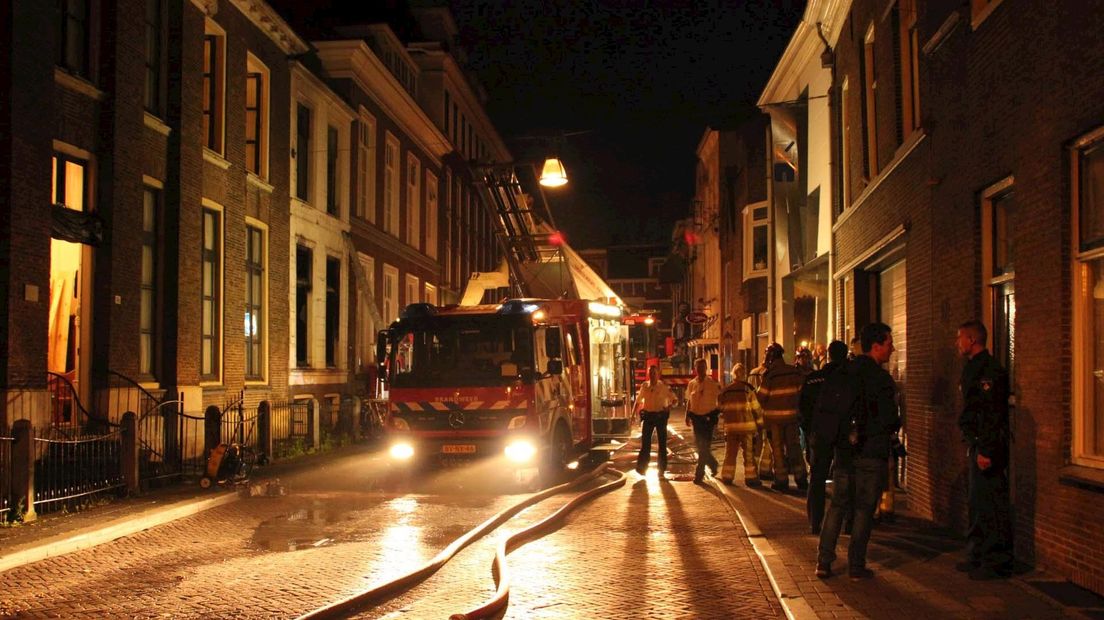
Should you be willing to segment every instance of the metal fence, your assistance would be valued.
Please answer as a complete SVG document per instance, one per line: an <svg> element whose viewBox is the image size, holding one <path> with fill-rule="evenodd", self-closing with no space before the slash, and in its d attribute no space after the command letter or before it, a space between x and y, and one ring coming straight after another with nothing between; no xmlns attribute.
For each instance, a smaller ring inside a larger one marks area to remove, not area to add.
<svg viewBox="0 0 1104 620"><path fill-rule="evenodd" d="M275 459L281 458L305 449L311 442L311 423L313 415L313 403L309 400L286 400L269 402L269 410L274 454L269 456Z"/></svg>
<svg viewBox="0 0 1104 620"><path fill-rule="evenodd" d="M10 504L12 496L12 455L14 440L12 437L0 436L0 523L10 521L12 517L12 507Z"/></svg>
<svg viewBox="0 0 1104 620"><path fill-rule="evenodd" d="M203 417L193 416L180 412L182 401L168 401L142 415L137 421L139 478L144 488L172 482L180 478L201 475L205 464L204 444L205 422Z"/></svg>
<svg viewBox="0 0 1104 620"><path fill-rule="evenodd" d="M41 433L34 432L34 459L35 465L34 504L36 512L48 512L79 504L98 495L121 489L125 486L121 465L122 443L123 439L121 429L116 428L104 434L68 437L51 429Z"/></svg>

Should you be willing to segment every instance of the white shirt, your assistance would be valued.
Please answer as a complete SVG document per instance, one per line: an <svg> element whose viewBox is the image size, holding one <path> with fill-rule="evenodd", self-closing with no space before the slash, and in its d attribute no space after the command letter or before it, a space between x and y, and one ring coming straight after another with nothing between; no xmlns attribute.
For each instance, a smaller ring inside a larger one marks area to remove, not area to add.
<svg viewBox="0 0 1104 620"><path fill-rule="evenodd" d="M670 388L661 380L654 384L650 380L644 382L641 386L637 396L637 403L639 411L648 412L659 412L668 409L669 405L677 401L677 400Z"/></svg>
<svg viewBox="0 0 1104 620"><path fill-rule="evenodd" d="M687 412L702 415L710 413L718 408L719 396L722 390L720 383L711 377L707 376L700 380L696 377L689 382L687 389Z"/></svg>

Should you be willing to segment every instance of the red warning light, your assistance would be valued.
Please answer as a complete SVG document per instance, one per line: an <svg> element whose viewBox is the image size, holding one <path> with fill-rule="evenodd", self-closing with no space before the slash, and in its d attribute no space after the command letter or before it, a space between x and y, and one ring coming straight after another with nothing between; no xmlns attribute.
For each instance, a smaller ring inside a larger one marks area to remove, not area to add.
<svg viewBox="0 0 1104 620"><path fill-rule="evenodd" d="M563 245L565 242L565 238L562 232L558 231L553 231L548 237L548 243L552 245L559 246Z"/></svg>

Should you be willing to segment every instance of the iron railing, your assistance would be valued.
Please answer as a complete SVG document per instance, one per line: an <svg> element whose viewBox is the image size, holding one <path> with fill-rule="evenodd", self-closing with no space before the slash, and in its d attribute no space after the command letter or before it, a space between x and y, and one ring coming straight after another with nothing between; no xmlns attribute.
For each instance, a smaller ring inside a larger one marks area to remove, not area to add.
<svg viewBox="0 0 1104 620"><path fill-rule="evenodd" d="M34 432L34 457L35 465L34 504L36 512L49 512L81 503L101 494L124 488L124 481L121 464L123 434L121 430L117 428L103 434L69 437L50 429L42 433Z"/></svg>
<svg viewBox="0 0 1104 620"><path fill-rule="evenodd" d="M12 520L12 508L11 504L12 492L12 454L14 442L13 437L0 436L0 523Z"/></svg>
<svg viewBox="0 0 1104 620"><path fill-rule="evenodd" d="M284 400L269 402L269 411L274 453L271 458L281 458L304 448L311 438L312 400Z"/></svg>

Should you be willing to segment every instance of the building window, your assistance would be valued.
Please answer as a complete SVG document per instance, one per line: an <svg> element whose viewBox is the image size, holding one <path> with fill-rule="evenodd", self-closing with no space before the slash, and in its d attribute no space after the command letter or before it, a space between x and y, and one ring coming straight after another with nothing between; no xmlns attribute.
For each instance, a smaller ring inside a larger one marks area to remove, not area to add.
<svg viewBox="0 0 1104 620"><path fill-rule="evenodd" d="M358 146L358 163L359 171L358 178L357 201L358 216L374 223L376 219L376 119L362 110L359 121Z"/></svg>
<svg viewBox="0 0 1104 620"><path fill-rule="evenodd" d="M144 379L155 380L157 373L158 329L157 320L158 316L159 272L158 236L160 212L160 191L146 186L143 198L143 220L141 240L142 246L141 269L139 344L139 375Z"/></svg>
<svg viewBox="0 0 1104 620"><path fill-rule="evenodd" d="M420 292L419 279L413 275L407 274L405 282L406 282L404 304L408 305L420 302Z"/></svg>
<svg viewBox="0 0 1104 620"><path fill-rule="evenodd" d="M450 100L450 93L446 89L444 92L444 105L443 126L445 135L449 135L450 129L449 115L451 107Z"/></svg>
<svg viewBox="0 0 1104 620"><path fill-rule="evenodd" d="M1077 464L1104 468L1104 126L1076 141L1071 149L1071 194L1073 201L1073 352L1073 433L1072 460Z"/></svg>
<svg viewBox="0 0 1104 620"><path fill-rule="evenodd" d="M221 363L221 310L222 276L222 227L221 214L218 210L203 208L202 251L202 314L201 337L201 378L215 380L219 378Z"/></svg>
<svg viewBox="0 0 1104 620"><path fill-rule="evenodd" d="M430 258L436 259L438 255L438 185L438 179L433 173L427 170L426 173L426 221L425 225L426 253Z"/></svg>
<svg viewBox="0 0 1104 620"><path fill-rule="evenodd" d="M851 188L850 184L851 166L851 152L852 130L850 124L849 84L846 78L842 81L840 95L840 104L838 108L840 133L840 190L841 202L840 211L845 210L851 203Z"/></svg>
<svg viewBox="0 0 1104 620"><path fill-rule="evenodd" d="M768 272L769 248L769 207L767 202L749 204L744 210L744 259L743 276L745 280L754 277L765 276Z"/></svg>
<svg viewBox="0 0 1104 620"><path fill-rule="evenodd" d="M896 10L899 38L900 95L902 136L906 137L920 127L919 78L919 47L917 21L916 0L899 0Z"/></svg>
<svg viewBox="0 0 1104 620"><path fill-rule="evenodd" d="M246 277L245 300L245 375L246 379L263 380L265 373L264 339L266 330L265 300L266 292L265 265L266 261L265 230L254 226L246 226L246 250L245 273Z"/></svg>
<svg viewBox="0 0 1104 620"><path fill-rule="evenodd" d="M397 288L398 278L398 272L397 268L384 263L383 268L382 304L384 313L383 318L385 324L389 324L397 319L399 314L398 303L398 292Z"/></svg>
<svg viewBox="0 0 1104 620"><path fill-rule="evenodd" d="M425 303L436 305L438 304L437 287L428 283L424 283L424 295L423 299Z"/></svg>
<svg viewBox="0 0 1104 620"><path fill-rule="evenodd" d="M310 343L309 339L310 331L311 302L310 297L312 289L313 255L311 248L300 245L296 245L296 301L295 305L296 367L310 367Z"/></svg>
<svg viewBox="0 0 1104 620"><path fill-rule="evenodd" d="M421 220L420 161L410 152L407 158L407 208L408 212L407 225L407 243L416 249L421 249Z"/></svg>
<svg viewBox="0 0 1104 620"><path fill-rule="evenodd" d="M400 191L399 166L399 144L397 138L388 132L386 136L384 167L384 205L383 222L386 231L398 237L400 228L399 197Z"/></svg>
<svg viewBox="0 0 1104 620"><path fill-rule="evenodd" d="M338 130L331 126L327 126L327 135L326 186L326 199L327 213L340 218L338 180L338 155L339 149Z"/></svg>
<svg viewBox="0 0 1104 620"><path fill-rule="evenodd" d="M204 38L203 93L203 127L205 146L216 153L223 153L223 137L224 107L225 103L223 87L224 81L224 61L225 35L207 33Z"/></svg>
<svg viewBox="0 0 1104 620"><path fill-rule="evenodd" d="M145 65L146 71L144 101L146 110L161 117L163 108L163 92L162 79L164 58L163 47L165 27L164 23L163 0L146 0L145 25L146 46L145 51Z"/></svg>
<svg viewBox="0 0 1104 620"><path fill-rule="evenodd" d="M1011 176L983 190L981 195L982 229L982 262L983 319L989 334L989 347L997 361L1005 368L1014 380L1015 362L1015 240L1016 222L1015 195Z"/></svg>
<svg viewBox="0 0 1104 620"><path fill-rule="evenodd" d="M865 140L864 162L866 179L873 179L878 173L877 133L876 128L877 119L876 106L876 74L874 48L874 29L871 25L865 38L861 66L860 64L861 77L864 86L863 91L862 104L864 117L863 128Z"/></svg>
<svg viewBox="0 0 1104 620"><path fill-rule="evenodd" d="M374 348L376 340L376 324L374 318L375 313L371 308L359 308L356 313L357 329L357 368L364 368L375 359ZM363 254L358 254L357 258L364 277L358 281L358 286L364 286L365 289L359 297L358 302L376 304L376 290L375 283L374 258Z"/></svg>
<svg viewBox="0 0 1104 620"><path fill-rule="evenodd" d="M246 128L246 170L262 178L267 178L268 144L268 70L250 54L247 63L246 88L246 112L245 116Z"/></svg>
<svg viewBox="0 0 1104 620"><path fill-rule="evenodd" d="M309 202L309 185L311 138L311 109L300 102L297 106L296 123L296 149L295 153L296 163L296 197L301 200Z"/></svg>
<svg viewBox="0 0 1104 620"><path fill-rule="evenodd" d="M336 368L339 348L340 318L341 261L337 258L327 257L326 262L326 268L325 327L325 363L328 368Z"/></svg>
<svg viewBox="0 0 1104 620"><path fill-rule="evenodd" d="M57 64L74 75L86 78L90 76L89 67L90 36L89 32L90 20L90 5L93 0L58 0L59 18L58 55Z"/></svg>

